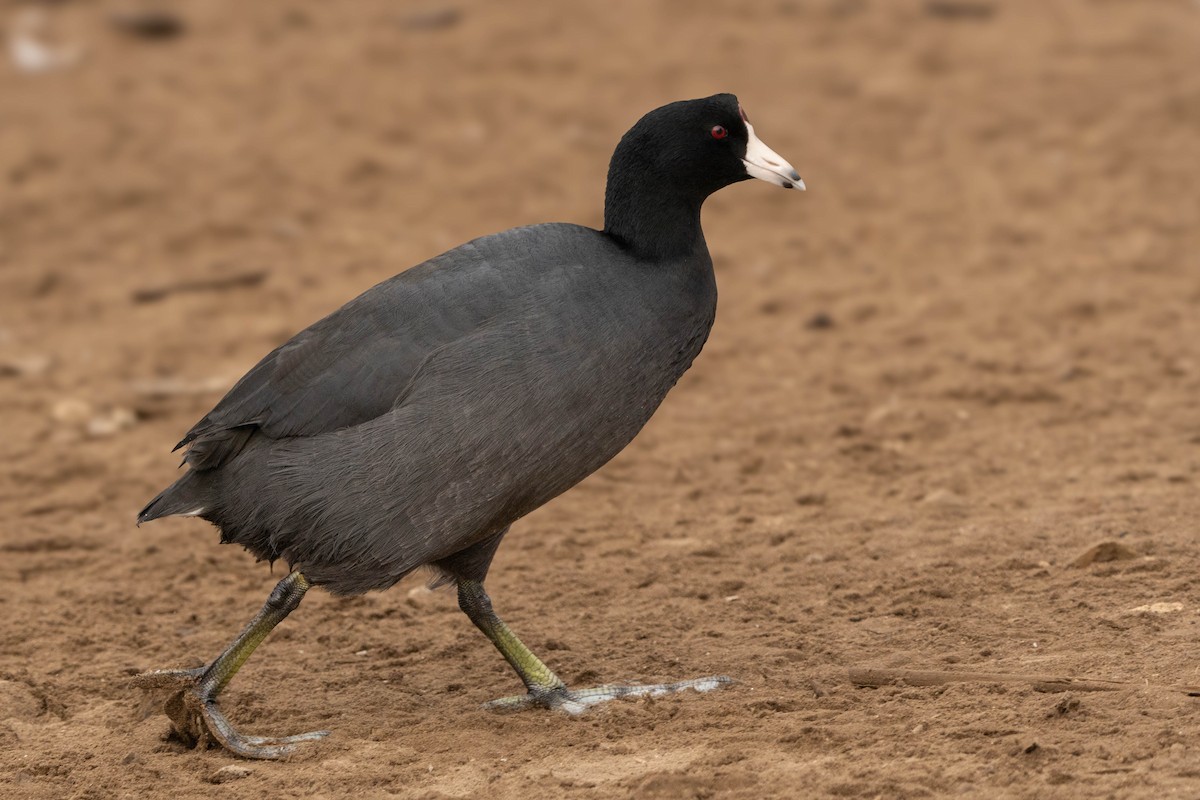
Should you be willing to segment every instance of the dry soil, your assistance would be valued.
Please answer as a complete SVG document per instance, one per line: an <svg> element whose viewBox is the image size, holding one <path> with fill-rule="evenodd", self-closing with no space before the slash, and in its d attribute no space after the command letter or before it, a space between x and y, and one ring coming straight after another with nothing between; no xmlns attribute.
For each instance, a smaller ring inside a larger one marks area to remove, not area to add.
<svg viewBox="0 0 1200 800"><path fill-rule="evenodd" d="M1168 687L1197 682L1200 497L1200 6L1188 0L643 2L268 3L192 0L169 5L188 25L178 37L143 41L110 24L129 3L0 3L6 36L30 7L48 16L47 40L84 50L72 67L36 75L0 63L0 792L5 798L524 797L1200 797L1200 700ZM497 557L488 587L507 621L572 684L730 674L740 683L718 693L615 703L577 718L539 711L497 716L479 704L520 687L447 592L429 592L417 575L387 593L342 600L315 591L258 653L227 693L229 714L251 732L335 731L289 763L247 763L166 740L167 722L128 682L135 672L208 660L251 617L278 577L196 519L132 526L135 510L177 474L170 447L261 354L375 282L474 236L545 219L599 225L606 161L618 137L641 113L669 100L736 91L764 139L799 168L811 190L789 194L754 181L721 192L704 209L722 297L709 346L635 444L594 477L516 526ZM1079 677L1125 683L1115 691L1048 693L1021 682L856 688L848 670L864 667ZM1133 557L1075 567L1077 557L1108 540Z"/></svg>

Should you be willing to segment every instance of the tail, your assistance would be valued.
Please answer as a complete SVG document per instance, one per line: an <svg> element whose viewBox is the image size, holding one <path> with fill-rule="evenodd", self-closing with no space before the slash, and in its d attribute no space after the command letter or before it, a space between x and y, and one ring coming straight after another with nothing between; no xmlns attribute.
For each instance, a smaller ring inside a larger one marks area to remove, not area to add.
<svg viewBox="0 0 1200 800"><path fill-rule="evenodd" d="M137 519L138 524L173 515L196 516L204 513L208 504L207 491L208 480L195 470L189 470L186 474L148 503L139 513Z"/></svg>

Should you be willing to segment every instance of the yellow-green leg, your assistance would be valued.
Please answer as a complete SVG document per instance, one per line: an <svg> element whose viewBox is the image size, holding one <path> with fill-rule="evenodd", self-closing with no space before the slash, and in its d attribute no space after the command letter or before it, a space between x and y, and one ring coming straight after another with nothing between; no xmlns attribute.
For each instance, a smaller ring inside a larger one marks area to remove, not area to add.
<svg viewBox="0 0 1200 800"><path fill-rule="evenodd" d="M180 736L203 747L213 738L230 751L245 758L264 759L281 759L292 753L298 743L318 740L329 734L327 730L282 737L262 737L242 735L234 729L217 705L217 697L257 647L280 622L298 606L310 584L300 570L292 572L277 585L258 614L234 641L209 666L190 670L160 670L144 673L134 679L135 685L148 689L167 689L173 690L163 707Z"/></svg>
<svg viewBox="0 0 1200 800"><path fill-rule="evenodd" d="M533 706L555 708L574 714L580 713L590 706L621 697L654 696L690 689L703 692L712 690L732 682L727 676L715 676L663 684L618 686L610 685L572 691L533 653L520 640L494 612L490 599L479 581L459 579L458 584L458 598L460 607L477 627L486 635L522 679L527 689L527 694L503 698L487 703L485 707L500 710L512 710Z"/></svg>

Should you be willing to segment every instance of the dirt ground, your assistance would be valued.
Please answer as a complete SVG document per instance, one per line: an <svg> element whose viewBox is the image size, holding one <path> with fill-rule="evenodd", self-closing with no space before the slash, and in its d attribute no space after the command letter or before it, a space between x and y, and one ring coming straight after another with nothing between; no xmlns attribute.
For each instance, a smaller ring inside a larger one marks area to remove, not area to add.
<svg viewBox="0 0 1200 800"><path fill-rule="evenodd" d="M200 0L170 4L188 23L178 37L141 41L109 23L128 3L0 4L6 37L29 7L45 10L50 42L84 48L77 64L40 75L0 65L0 792L5 798L524 797L1200 797L1200 700L1170 686L1199 683L1200 401L1200 6L1190 0L645 2L265 3ZM614 142L640 114L666 101L736 91L764 140L796 165L810 187L806 195L746 182L713 197L704 213L722 296L710 344L638 440L598 475L517 525L497 556L488 587L506 620L573 685L728 674L740 683L717 693L614 703L576 718L545 712L494 715L479 705L520 685L446 591L429 592L415 575L390 592L343 600L315 591L254 657L225 697L229 714L249 732L335 731L289 763L253 763L167 741L168 721L128 683L135 672L207 661L252 617L278 577L196 519L133 527L134 512L178 473L170 447L262 353L377 281L474 236L540 220L600 224L604 174ZM863 667L1064 676L1121 682L1116 691L1047 693L1027 682L855 687L848 670ZM1119 542L1131 557L1079 567L1074 559L1101 542Z"/></svg>

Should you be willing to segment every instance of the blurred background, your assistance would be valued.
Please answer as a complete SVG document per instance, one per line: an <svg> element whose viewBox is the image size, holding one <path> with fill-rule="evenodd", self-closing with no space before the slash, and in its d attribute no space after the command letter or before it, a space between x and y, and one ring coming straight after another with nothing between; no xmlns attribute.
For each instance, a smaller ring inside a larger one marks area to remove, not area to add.
<svg viewBox="0 0 1200 800"><path fill-rule="evenodd" d="M0 1L0 640L0 783L23 797L208 796L223 755L185 753L123 680L128 673L211 657L259 606L273 578L195 519L132 528L134 512L177 474L170 446L265 352L378 281L471 238L518 225L557 220L600 226L607 159L620 136L647 110L677 99L736 92L762 138L805 176L804 195L744 182L711 198L703 215L722 298L710 344L640 439L598 475L519 525L500 552L490 589L512 625L571 682L731 673L743 683L723 695L620 706L578 723L537 714L495 718L476 705L513 689L509 672L443 593L429 593L415 577L388 594L343 601L315 594L234 683L241 722L272 731L332 727L338 735L301 764L255 765L236 791L372 791L391 796L787 796L797 785L849 797L918 796L1002 786L1020 796L1109 791L1128 797L1194 790L1195 700L1125 693L1073 705L1032 691L853 689L844 670L860 663L1062 673L1157 685L1195 681L1200 449L1200 5L1193 0L848 0L528 2ZM1119 542L1117 561L1088 564L1088 547Z"/></svg>

